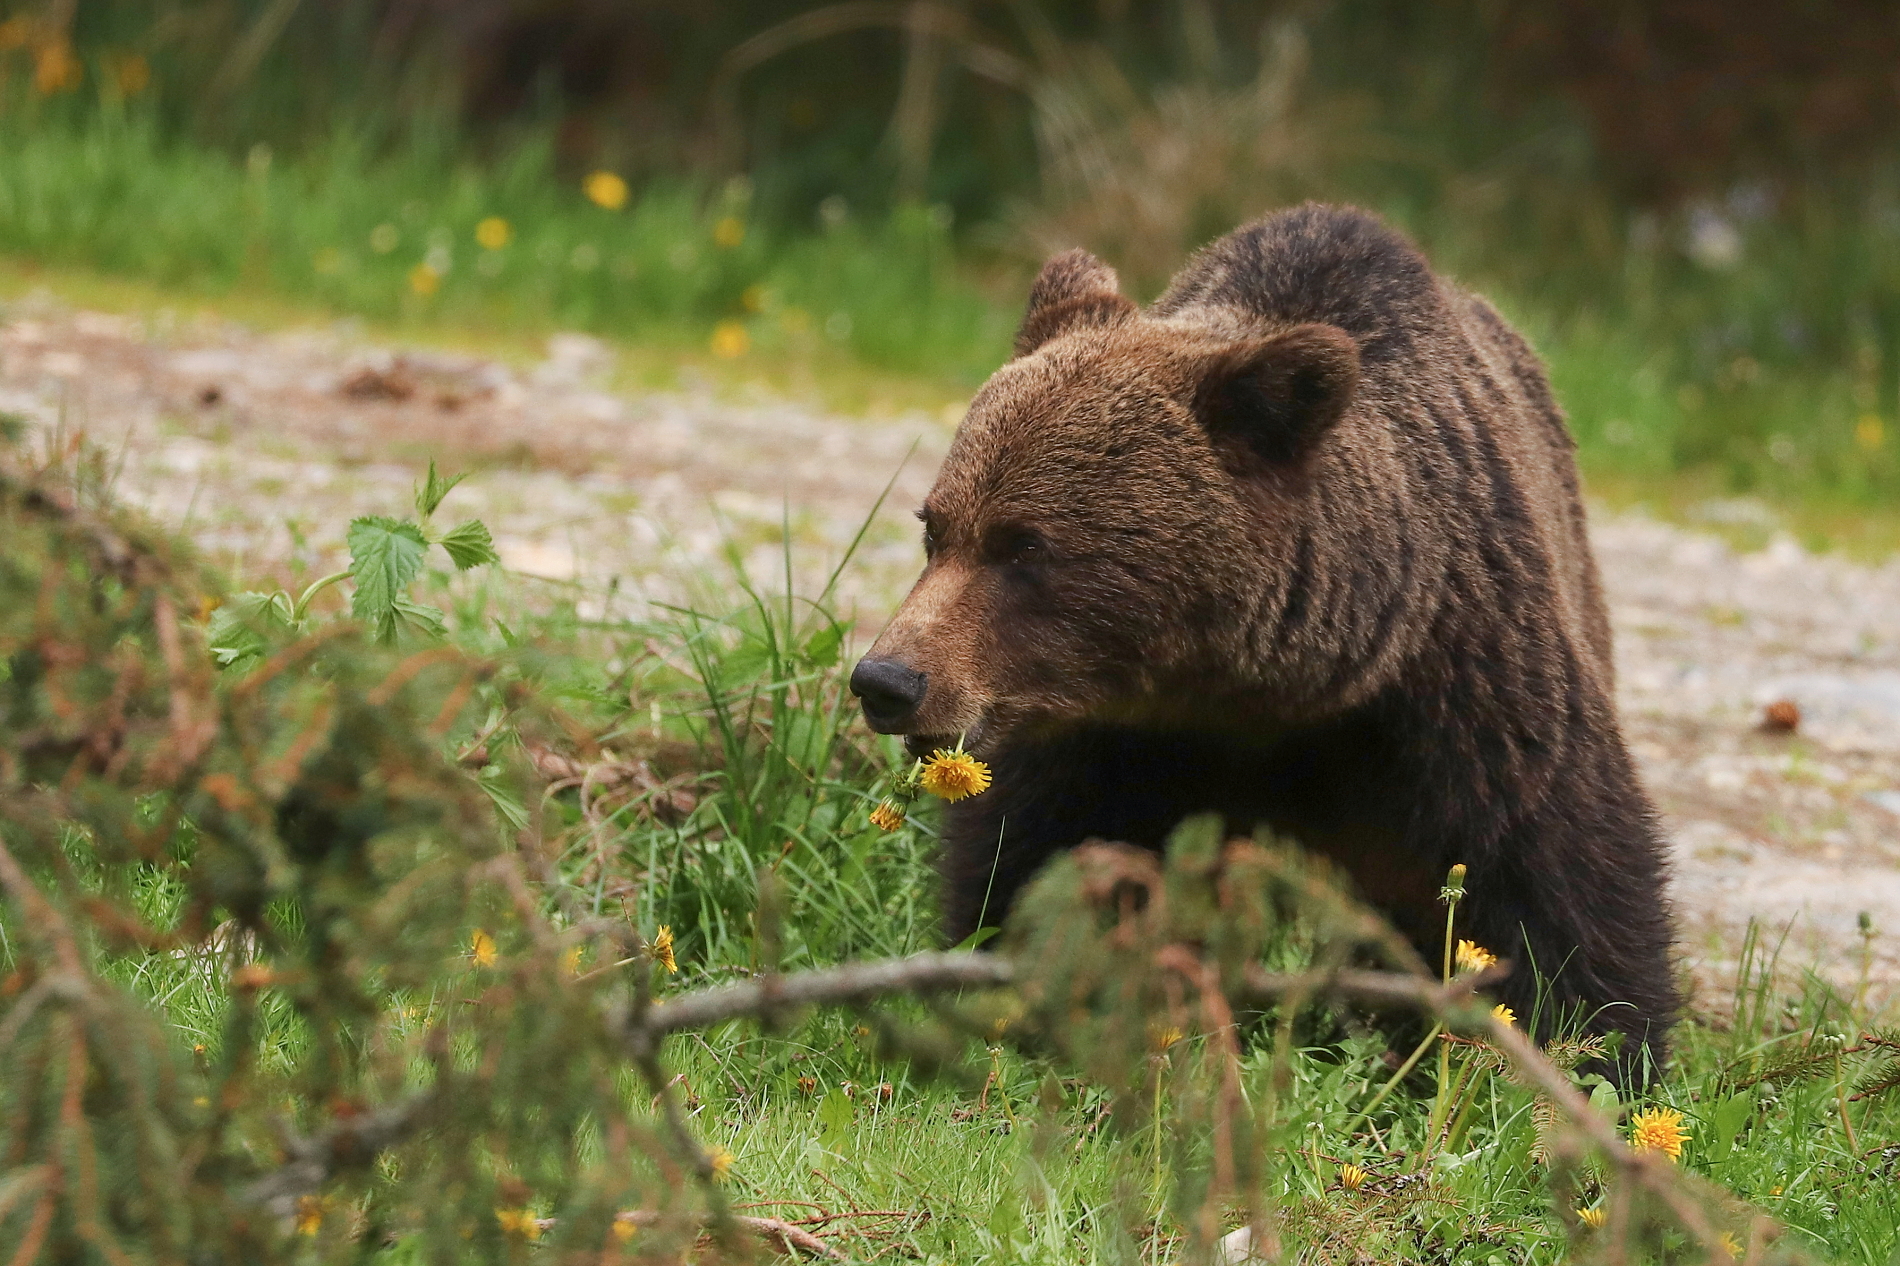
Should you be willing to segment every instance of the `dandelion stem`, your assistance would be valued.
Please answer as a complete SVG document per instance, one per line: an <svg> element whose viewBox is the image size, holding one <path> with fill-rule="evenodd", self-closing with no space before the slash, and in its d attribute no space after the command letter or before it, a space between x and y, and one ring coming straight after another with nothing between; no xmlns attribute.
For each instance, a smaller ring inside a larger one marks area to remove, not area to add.
<svg viewBox="0 0 1900 1266"><path fill-rule="evenodd" d="M1841 1053L1837 1046L1834 1058L1836 1073L1836 1098L1838 1111L1850 1150L1857 1154L1861 1149L1850 1117L1845 1092L1844 1072Z"/></svg>

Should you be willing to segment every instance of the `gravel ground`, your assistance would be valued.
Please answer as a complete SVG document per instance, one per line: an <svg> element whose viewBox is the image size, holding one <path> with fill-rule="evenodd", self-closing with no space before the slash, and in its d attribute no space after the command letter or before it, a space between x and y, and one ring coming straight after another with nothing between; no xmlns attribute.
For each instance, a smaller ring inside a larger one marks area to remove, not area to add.
<svg viewBox="0 0 1900 1266"><path fill-rule="evenodd" d="M531 366L416 349L397 355L336 330L262 334L229 325L70 311L44 299L0 307L0 410L29 415L51 436L84 434L108 456L119 496L193 535L247 577L301 558L316 568L340 558L344 526L354 514L404 512L421 463L473 472L443 513L485 519L511 572L597 607L614 581L616 611L692 599L704 576L729 576L733 554L757 577L777 578L789 551L801 587L813 587L862 528L865 541L840 590L870 628L903 590L919 563L909 511L922 497L955 423L949 416L839 417L781 400L702 388L664 394L616 390L612 350L582 335L558 335ZM1900 558L1877 568L1806 553L1784 535L1759 552L1736 553L1719 538L1636 516L1599 516L1594 533L1616 624L1624 723L1672 839L1683 955L1704 1006L1720 1007L1747 922L1758 919L1790 970L1810 969L1851 987L1866 969L1877 995L1900 995ZM1800 714L1792 733L1763 729L1764 709L1786 701ZM1864 910L1877 934L1859 935Z"/></svg>

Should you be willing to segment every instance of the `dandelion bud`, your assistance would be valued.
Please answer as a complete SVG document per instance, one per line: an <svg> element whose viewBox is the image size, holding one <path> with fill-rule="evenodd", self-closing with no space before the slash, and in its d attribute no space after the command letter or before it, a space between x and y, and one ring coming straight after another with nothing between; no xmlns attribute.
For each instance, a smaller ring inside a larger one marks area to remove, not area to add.
<svg viewBox="0 0 1900 1266"><path fill-rule="evenodd" d="M1445 886L1441 889L1440 900L1449 903L1455 903L1462 899L1465 891L1465 884L1468 868L1463 862L1452 866L1447 875Z"/></svg>

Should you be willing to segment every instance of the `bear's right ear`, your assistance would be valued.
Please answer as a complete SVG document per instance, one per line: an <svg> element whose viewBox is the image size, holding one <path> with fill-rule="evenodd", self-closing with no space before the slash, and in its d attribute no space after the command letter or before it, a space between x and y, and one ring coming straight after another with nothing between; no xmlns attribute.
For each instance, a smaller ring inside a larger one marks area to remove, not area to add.
<svg viewBox="0 0 1900 1266"><path fill-rule="evenodd" d="M1205 369L1194 399L1194 413L1211 435L1238 439L1258 455L1275 464L1295 464L1304 459L1345 412L1360 381L1359 345L1346 331L1326 324L1303 324L1266 338L1238 343L1217 355Z"/></svg>
<svg viewBox="0 0 1900 1266"><path fill-rule="evenodd" d="M1116 272L1086 250L1076 248L1055 256L1045 263L1030 291L1025 318L1015 340L1015 356L1024 356L1061 334L1086 326L1110 326L1128 319L1138 311L1134 303L1119 292Z"/></svg>

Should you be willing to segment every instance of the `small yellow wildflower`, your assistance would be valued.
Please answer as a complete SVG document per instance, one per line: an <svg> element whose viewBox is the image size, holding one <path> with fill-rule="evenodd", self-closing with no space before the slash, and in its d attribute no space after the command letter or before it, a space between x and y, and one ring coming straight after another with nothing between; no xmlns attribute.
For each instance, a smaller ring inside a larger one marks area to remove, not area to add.
<svg viewBox="0 0 1900 1266"><path fill-rule="evenodd" d="M118 57L111 64L114 81L121 97L133 97L139 95L149 86L151 79L150 62L141 54L134 52Z"/></svg>
<svg viewBox="0 0 1900 1266"><path fill-rule="evenodd" d="M496 942L485 930L476 929L470 937L470 957L476 966L485 968L492 967L498 960L498 951Z"/></svg>
<svg viewBox="0 0 1900 1266"><path fill-rule="evenodd" d="M1509 1007L1503 1004L1497 1004L1492 1009L1491 1014L1506 1025L1514 1025L1517 1018L1514 1011Z"/></svg>
<svg viewBox="0 0 1900 1266"><path fill-rule="evenodd" d="M1577 1214L1580 1221L1594 1229L1601 1229L1607 1223L1607 1211L1601 1207L1578 1209Z"/></svg>
<svg viewBox="0 0 1900 1266"><path fill-rule="evenodd" d="M745 236L745 225L738 217L727 216L720 219L715 225L713 231L713 239L716 245L722 249L733 249L742 244Z"/></svg>
<svg viewBox="0 0 1900 1266"><path fill-rule="evenodd" d="M669 925L661 925L657 930L650 945L650 950L653 960L668 973L676 973L678 969L674 951L674 938Z"/></svg>
<svg viewBox="0 0 1900 1266"><path fill-rule="evenodd" d="M317 1235L321 1227L323 1216L322 1205L319 1197L307 1195L300 1198L297 1205L295 1228L298 1234L309 1237Z"/></svg>
<svg viewBox="0 0 1900 1266"><path fill-rule="evenodd" d="M885 800L872 810L869 816L870 823L885 832L894 832L902 828L906 820L906 815L903 809L892 800Z"/></svg>
<svg viewBox="0 0 1900 1266"><path fill-rule="evenodd" d="M1869 452L1875 451L1882 447L1885 437L1885 427L1881 417L1873 412L1862 416L1856 424L1855 433L1856 441L1861 448Z"/></svg>
<svg viewBox="0 0 1900 1266"><path fill-rule="evenodd" d="M39 95L46 96L67 92L77 88L84 79L84 66L73 52L70 43L61 38L48 41L41 46L35 57L34 88Z"/></svg>
<svg viewBox="0 0 1900 1266"><path fill-rule="evenodd" d="M630 1215L617 1215L612 1225L612 1233L615 1239L623 1244L629 1242L634 1236L638 1226Z"/></svg>
<svg viewBox="0 0 1900 1266"><path fill-rule="evenodd" d="M1455 966L1458 973L1473 973L1487 970L1497 965L1498 959L1494 954L1470 940L1460 939L1457 943L1455 954Z"/></svg>
<svg viewBox="0 0 1900 1266"><path fill-rule="evenodd" d="M626 181L617 174L603 170L597 170L586 177L583 183L583 191L588 199L604 209L616 211L624 207L629 199L629 187Z"/></svg>
<svg viewBox="0 0 1900 1266"><path fill-rule="evenodd" d="M576 945L569 947L562 952L560 960L562 970L569 976L578 975L580 970L582 957L582 946Z"/></svg>
<svg viewBox="0 0 1900 1266"><path fill-rule="evenodd" d="M1719 1242L1731 1258L1737 1258L1743 1255L1743 1246L1735 1235L1728 1231L1722 1231L1719 1237Z"/></svg>
<svg viewBox="0 0 1900 1266"><path fill-rule="evenodd" d="M924 790L951 803L986 791L992 782L988 766L959 749L954 751L939 749L928 759L919 780Z"/></svg>
<svg viewBox="0 0 1900 1266"><path fill-rule="evenodd" d="M476 225L474 237L479 246L490 251L500 251L511 242L513 237L513 228L507 219L496 216L491 216L483 219Z"/></svg>
<svg viewBox="0 0 1900 1266"><path fill-rule="evenodd" d="M416 264L409 272L407 278L410 290L419 297L431 297L438 291L442 275L432 266L426 262Z"/></svg>
<svg viewBox="0 0 1900 1266"><path fill-rule="evenodd" d="M728 1149L716 1145L708 1151L708 1158L711 1170L715 1179L723 1181L731 1171L735 1158Z"/></svg>
<svg viewBox="0 0 1900 1266"><path fill-rule="evenodd" d="M733 359L744 355L749 349L749 335L744 325L735 319L718 322L713 331L709 346L714 355L727 359Z"/></svg>
<svg viewBox="0 0 1900 1266"><path fill-rule="evenodd" d="M1156 1053L1163 1053L1182 1040L1184 1035L1182 1029L1177 1026L1150 1023L1147 1027L1147 1033L1150 1049Z"/></svg>
<svg viewBox="0 0 1900 1266"><path fill-rule="evenodd" d="M1662 1151L1673 1160L1679 1159L1689 1133L1683 1128L1684 1114L1666 1107L1654 1107L1635 1114L1630 1121L1630 1145L1638 1151Z"/></svg>
<svg viewBox="0 0 1900 1266"><path fill-rule="evenodd" d="M1370 1177L1364 1169L1354 1164L1346 1163L1339 1167L1338 1181L1341 1188L1346 1191L1353 1192L1358 1191Z"/></svg>
<svg viewBox="0 0 1900 1266"><path fill-rule="evenodd" d="M514 1235L530 1241L538 1240L541 1233L540 1221L531 1210L526 1208L513 1209L496 1208L494 1212L503 1234Z"/></svg>

